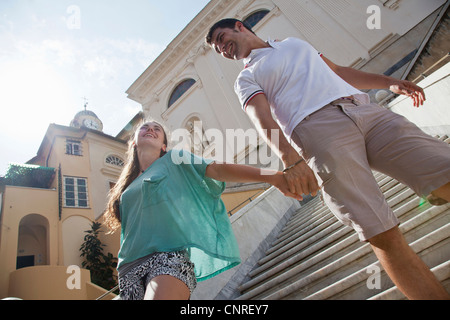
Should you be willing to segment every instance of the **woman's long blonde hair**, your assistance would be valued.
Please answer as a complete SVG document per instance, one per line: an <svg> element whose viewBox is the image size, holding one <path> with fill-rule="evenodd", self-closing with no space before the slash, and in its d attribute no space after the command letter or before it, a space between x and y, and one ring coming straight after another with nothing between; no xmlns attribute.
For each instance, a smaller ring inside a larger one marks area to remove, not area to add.
<svg viewBox="0 0 450 320"><path fill-rule="evenodd" d="M167 147L168 143L167 133L164 126L157 122L152 120L144 121L137 127L134 135L129 139L128 145L127 158L124 167L118 180L114 187L109 191L108 200L104 214L104 223L108 228L110 233L114 233L121 225L121 217L119 208L121 195L132 182L140 175L141 171L139 160L137 154L137 150L135 142L136 140L136 135L139 129L143 124L151 122L158 124L164 130L164 143ZM168 152L161 150L160 158Z"/></svg>

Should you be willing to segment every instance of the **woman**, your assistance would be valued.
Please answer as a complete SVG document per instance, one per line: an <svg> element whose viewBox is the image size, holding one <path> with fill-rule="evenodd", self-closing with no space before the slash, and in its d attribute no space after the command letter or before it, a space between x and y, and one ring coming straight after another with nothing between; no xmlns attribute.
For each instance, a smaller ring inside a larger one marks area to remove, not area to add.
<svg viewBox="0 0 450 320"><path fill-rule="evenodd" d="M105 223L113 232L121 226L121 243L118 267L121 299L188 299L195 288L198 281L206 280L240 263L239 250L223 203L220 198L227 181L244 182L257 181L271 183L286 195L299 198L289 193L283 173L262 174L259 169L237 164L221 164L198 157L186 151L167 151L167 136L162 126L156 122L146 122L138 129L129 145L128 160L118 182L111 191L105 217Z"/></svg>

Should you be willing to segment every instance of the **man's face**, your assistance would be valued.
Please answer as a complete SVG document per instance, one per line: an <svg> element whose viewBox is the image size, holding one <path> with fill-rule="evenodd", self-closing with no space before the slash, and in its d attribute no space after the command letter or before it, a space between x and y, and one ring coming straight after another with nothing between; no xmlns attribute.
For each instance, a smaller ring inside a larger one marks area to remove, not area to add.
<svg viewBox="0 0 450 320"><path fill-rule="evenodd" d="M242 33L237 26L233 29L227 28L219 28L214 31L211 38L211 45L213 49L227 59L238 60L245 58L248 54L245 49L245 42L243 31Z"/></svg>

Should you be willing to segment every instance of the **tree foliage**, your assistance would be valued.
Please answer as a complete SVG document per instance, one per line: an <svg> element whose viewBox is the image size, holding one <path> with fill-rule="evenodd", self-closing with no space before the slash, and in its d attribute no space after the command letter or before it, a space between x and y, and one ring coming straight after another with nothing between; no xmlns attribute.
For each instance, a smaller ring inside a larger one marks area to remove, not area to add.
<svg viewBox="0 0 450 320"><path fill-rule="evenodd" d="M40 188L49 188L51 185L55 176L56 170L53 168L43 167L35 165L20 164L16 164L10 163L6 173L4 177L1 177L0 182L1 185L8 185L25 187Z"/></svg>
<svg viewBox="0 0 450 320"><path fill-rule="evenodd" d="M114 274L114 270L117 266L117 258L115 257L109 252L105 255L103 251L104 244L102 244L98 236L101 231L101 223L97 222L93 222L90 230L84 231L87 233L84 238L84 241L80 248L81 253L80 256L85 258L81 266L91 271L91 281L96 284L108 290L114 288L117 284L117 278Z"/></svg>

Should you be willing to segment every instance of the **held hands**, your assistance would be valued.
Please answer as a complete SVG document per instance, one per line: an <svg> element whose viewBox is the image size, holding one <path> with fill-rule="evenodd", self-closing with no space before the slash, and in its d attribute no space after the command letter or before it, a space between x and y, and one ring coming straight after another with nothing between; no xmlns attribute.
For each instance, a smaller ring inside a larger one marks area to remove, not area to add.
<svg viewBox="0 0 450 320"><path fill-rule="evenodd" d="M301 196L298 195L291 192L290 191L288 184L283 173L284 172L276 172L271 178L270 184L271 184L279 190L284 196L293 198L297 200L302 200Z"/></svg>
<svg viewBox="0 0 450 320"><path fill-rule="evenodd" d="M291 197L300 201L303 200L302 194L303 195L311 194L312 196L316 196L319 189L318 183L314 174L305 161L303 161L291 167L287 171L283 172L277 172L273 177L270 183L277 188L280 192L286 196Z"/></svg>
<svg viewBox="0 0 450 320"><path fill-rule="evenodd" d="M398 80L388 88L393 92L393 93L405 95L409 97L413 100L414 107L418 107L422 105L426 99L425 96L423 89L415 84L409 81L403 80Z"/></svg>
<svg viewBox="0 0 450 320"><path fill-rule="evenodd" d="M304 160L283 173L289 187L290 192L296 195L298 200L303 200L302 195L306 195L311 194L312 196L316 196L320 188L314 173Z"/></svg>

